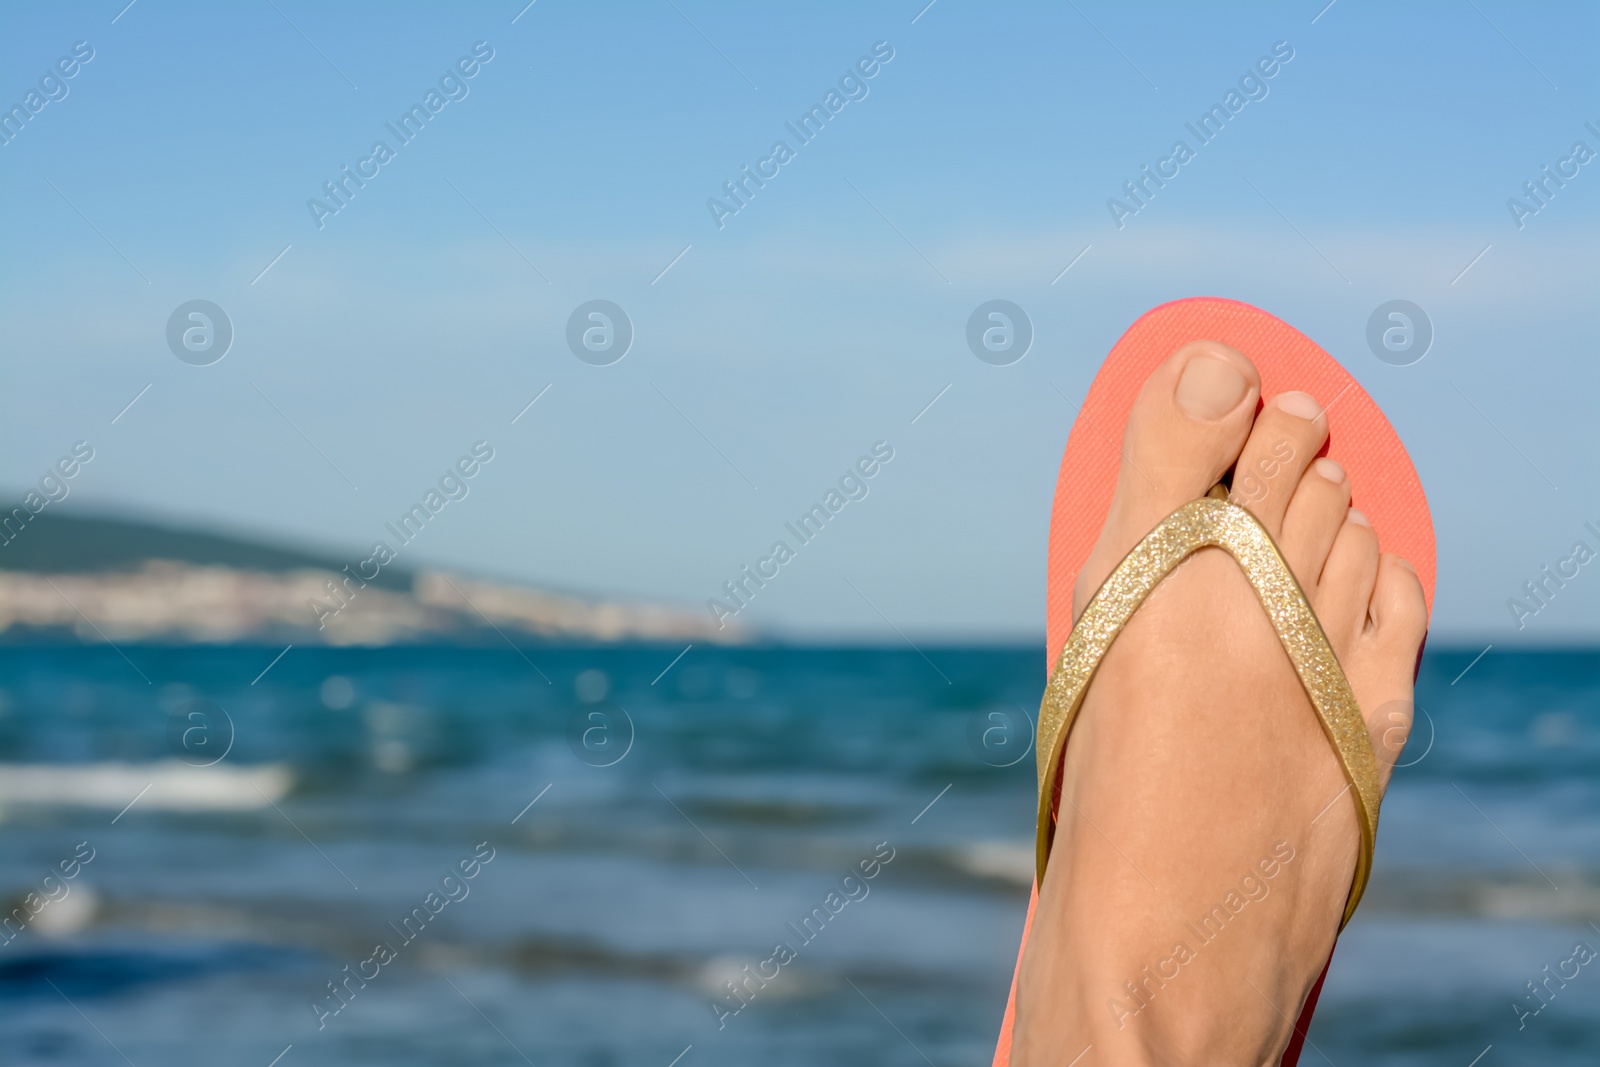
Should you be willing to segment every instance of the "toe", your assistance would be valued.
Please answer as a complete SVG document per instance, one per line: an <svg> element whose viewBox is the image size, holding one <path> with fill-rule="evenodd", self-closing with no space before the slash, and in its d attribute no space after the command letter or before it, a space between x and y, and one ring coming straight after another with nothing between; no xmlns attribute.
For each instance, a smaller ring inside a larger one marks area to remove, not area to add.
<svg viewBox="0 0 1600 1067"><path fill-rule="evenodd" d="M1290 499L1278 541L1286 560L1303 588L1313 589L1320 579L1323 567L1344 520L1350 498L1350 484L1344 469L1334 460L1325 457L1313 461L1301 478Z"/></svg>
<svg viewBox="0 0 1600 1067"><path fill-rule="evenodd" d="M1255 398L1259 395L1259 374L1243 353L1215 341L1196 341L1180 348L1150 376L1134 405L1124 437L1124 467L1134 466L1130 483L1145 495L1158 494L1169 511L1205 494L1235 461L1250 427Z"/></svg>
<svg viewBox="0 0 1600 1067"><path fill-rule="evenodd" d="M1327 437L1327 419L1320 404L1307 393L1287 391L1272 398L1257 418L1237 464L1232 483L1232 499L1252 511L1274 537L1278 535L1294 489Z"/></svg>
<svg viewBox="0 0 1600 1067"><path fill-rule="evenodd" d="M1342 655L1366 629L1369 607L1378 571L1379 555L1377 536L1366 516L1354 509L1349 509L1324 565L1315 600L1315 611L1337 654Z"/></svg>
<svg viewBox="0 0 1600 1067"><path fill-rule="evenodd" d="M1408 649L1413 657L1426 631L1428 613L1421 581L1410 563L1392 554L1383 554L1380 559L1376 580L1368 611L1378 640L1403 652Z"/></svg>
<svg viewBox="0 0 1600 1067"><path fill-rule="evenodd" d="M1182 505L1201 497L1235 464L1250 428L1260 390L1260 376L1245 355L1216 341L1189 342L1166 359L1147 379L1131 410L1121 446L1122 460L1111 507L1099 541L1079 575L1073 598L1078 611L1115 564L1156 525Z"/></svg>
<svg viewBox="0 0 1600 1067"><path fill-rule="evenodd" d="M1372 739L1384 786L1415 729L1412 678L1427 624L1427 607L1421 582L1411 565L1393 554L1384 554L1379 558L1375 584L1367 612L1373 623L1360 640L1360 646L1351 667ZM1420 742L1431 746L1433 725L1428 719L1428 733Z"/></svg>

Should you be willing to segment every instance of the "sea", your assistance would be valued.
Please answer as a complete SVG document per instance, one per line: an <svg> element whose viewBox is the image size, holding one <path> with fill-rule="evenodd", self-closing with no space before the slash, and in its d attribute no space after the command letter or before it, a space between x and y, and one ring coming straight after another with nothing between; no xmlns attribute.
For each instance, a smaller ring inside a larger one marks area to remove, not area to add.
<svg viewBox="0 0 1600 1067"><path fill-rule="evenodd" d="M605 1067L988 1065L1028 903L1034 798L1031 725L1045 678L1039 647L504 646L359 649L36 644L0 647L0 1037L5 1065L517 1065ZM1361 911L1340 941L1302 1063L1396 1067L1593 1066L1600 1051L1600 650L1511 651L1430 647L1419 676L1417 725L1384 809L1376 876Z"/></svg>

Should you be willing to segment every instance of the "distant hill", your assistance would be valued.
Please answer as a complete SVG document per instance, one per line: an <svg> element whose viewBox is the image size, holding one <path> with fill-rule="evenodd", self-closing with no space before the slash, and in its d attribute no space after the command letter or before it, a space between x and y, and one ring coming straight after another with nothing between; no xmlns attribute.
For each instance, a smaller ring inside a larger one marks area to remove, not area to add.
<svg viewBox="0 0 1600 1067"><path fill-rule="evenodd" d="M9 541L0 541L0 570L52 573L90 573L138 569L151 560L167 560L199 566L219 566L273 574L305 569L338 572L345 564L363 557L354 551L348 560L296 549L273 546L230 535L180 529L132 519L81 516L48 508L22 527ZM391 563L370 584L379 588L409 592L415 576L413 570Z"/></svg>
<svg viewBox="0 0 1600 1067"><path fill-rule="evenodd" d="M721 626L704 612L684 607L600 599L439 570L387 564L364 582L360 551L341 559L328 554L265 544L237 536L177 528L133 519L82 516L51 509L9 526L0 525L0 641L72 633L77 639L216 643L285 641L304 644L379 645L426 641L499 643L511 633L552 640L740 642L751 638L743 627Z"/></svg>

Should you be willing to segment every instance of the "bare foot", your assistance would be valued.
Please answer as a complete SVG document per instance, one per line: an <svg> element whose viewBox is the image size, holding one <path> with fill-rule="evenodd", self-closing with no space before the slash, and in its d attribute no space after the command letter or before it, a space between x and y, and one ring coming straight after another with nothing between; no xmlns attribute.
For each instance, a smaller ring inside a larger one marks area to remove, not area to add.
<svg viewBox="0 0 1600 1067"><path fill-rule="evenodd" d="M1340 764L1261 604L1235 562L1219 549L1205 549L1185 562L1154 591L1111 647L1090 685L1066 750L1058 829L1019 975L1012 1064L1065 1065L1089 1048L1081 1064L1277 1064L1292 1027L1332 948L1357 861L1361 832ZM1421 584L1409 564L1379 552L1378 534L1350 502L1351 486L1339 464L1315 456L1327 438L1327 419L1316 399L1299 392L1271 397L1257 416L1260 377L1245 355L1217 342L1187 344L1151 373L1129 417L1116 493L1101 535L1076 583L1075 616L1129 549L1174 509L1201 496L1233 467L1233 499L1251 510L1271 534L1306 593L1365 713L1385 785L1409 724L1413 668L1428 619Z"/></svg>

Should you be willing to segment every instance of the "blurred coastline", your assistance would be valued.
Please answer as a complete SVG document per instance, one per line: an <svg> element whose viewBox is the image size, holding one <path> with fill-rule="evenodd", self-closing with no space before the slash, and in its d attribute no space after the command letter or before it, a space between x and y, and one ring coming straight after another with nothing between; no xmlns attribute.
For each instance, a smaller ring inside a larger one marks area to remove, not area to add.
<svg viewBox="0 0 1600 1067"><path fill-rule="evenodd" d="M466 575L393 564L395 550L376 542L371 556L352 565L315 552L271 546L237 536L177 529L135 520L49 512L0 537L0 629L11 640L31 635L88 640L223 643L248 642L379 646L430 641L473 643L509 641L506 633L569 641L676 640L727 643L749 639L746 629L736 624L717 623L687 608L611 601Z"/></svg>

